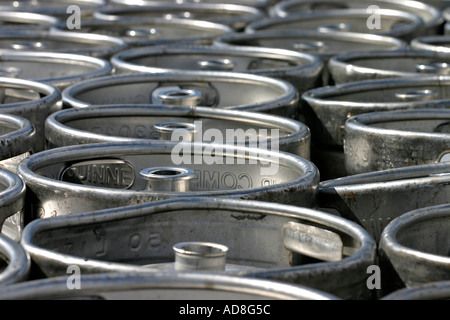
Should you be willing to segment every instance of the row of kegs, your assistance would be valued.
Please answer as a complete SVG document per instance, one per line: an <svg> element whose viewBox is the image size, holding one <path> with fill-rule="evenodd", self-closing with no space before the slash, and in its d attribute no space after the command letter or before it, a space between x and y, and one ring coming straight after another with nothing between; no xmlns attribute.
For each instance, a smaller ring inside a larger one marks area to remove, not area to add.
<svg viewBox="0 0 450 320"><path fill-rule="evenodd" d="M450 1L380 0L240 0L187 2L118 0L14 1L0 1L0 271L0 299L54 299L79 297L97 299L448 299L450 295L450 38L446 22L450 17Z"/></svg>

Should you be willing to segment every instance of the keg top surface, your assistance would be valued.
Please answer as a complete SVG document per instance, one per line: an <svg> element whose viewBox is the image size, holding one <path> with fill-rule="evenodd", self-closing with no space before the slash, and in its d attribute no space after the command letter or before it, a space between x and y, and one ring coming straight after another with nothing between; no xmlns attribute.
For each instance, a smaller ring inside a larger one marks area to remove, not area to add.
<svg viewBox="0 0 450 320"><path fill-rule="evenodd" d="M112 71L113 67L109 62L103 59L84 55L80 55L52 52L40 52L4 50L0 54L0 74L4 76L17 77L46 83L61 88L82 80L90 78L109 75Z"/></svg>
<svg viewBox="0 0 450 320"><path fill-rule="evenodd" d="M400 76L415 75L429 75L430 73L439 74L450 74L450 55L443 53L441 54L418 50L383 51L379 50L378 51L362 52L350 52L341 54L331 58L329 64L331 69L336 68L335 72L358 73L365 74L376 73L381 75L392 76L396 75Z"/></svg>
<svg viewBox="0 0 450 320"><path fill-rule="evenodd" d="M232 194L236 195L269 190L279 190L289 185L300 184L309 184L317 179L317 168L310 162L300 157L287 153L254 149L256 154L244 161L245 155L249 150L229 145L225 145L194 143L146 142L104 143L64 147L41 152L32 155L20 163L18 169L22 177L27 183L51 186L67 192L95 192L103 196L116 196L123 197L155 194L158 198L163 195L158 192L145 191L145 181L137 175L143 169L153 167L166 166L174 161L179 161L178 157L173 158L172 153L174 146L185 148L190 156L201 155L203 158L200 164L195 164L193 159L182 159L182 163L174 165L202 171L207 170L211 176L210 170L223 171L223 179L210 185L198 179L191 189L190 195L197 195ZM89 178L71 174L82 171L97 165L97 168L120 166L127 174L126 179L117 186L114 179L110 184L93 177ZM204 153L204 148L213 148L217 152L214 157L220 157L222 161L215 159L210 168L204 166L211 161L207 158L208 152ZM233 176L242 174L246 175L241 177L243 187L235 189L237 181ZM277 171L269 185L265 182L273 170ZM232 162L232 164L225 163L225 159ZM264 167L259 166L264 162Z"/></svg>
<svg viewBox="0 0 450 320"><path fill-rule="evenodd" d="M200 46L190 45L181 46L172 45L161 47L150 47L127 50L121 52L112 57L111 61L116 67L136 71L141 71L146 67L156 70L185 70L200 71L204 70L215 71L226 71L255 73L280 72L292 70L296 70L296 74L313 74L322 68L322 64L315 56L294 51L270 48L230 47Z"/></svg>
<svg viewBox="0 0 450 320"><path fill-rule="evenodd" d="M374 254L375 245L374 241L362 227L345 219L315 210L286 205L255 201L219 198L201 198L193 197L166 200L138 205L68 216L51 219L39 219L29 224L24 232L22 244L31 252L38 254L38 251L46 255L52 251L54 239L44 236L50 232L54 232L55 237L60 237L65 232L82 234L94 224L101 222L104 230L111 230L123 219L136 222L148 216L155 218L152 222L156 225L166 222L170 224L177 215L180 220L190 220L183 223L191 225L193 235L188 236L192 239L204 232L205 228L217 228L217 221L222 221L225 228L231 228L235 230L237 236L242 237L246 228L250 234L257 230L264 233L270 227L271 232L267 235L270 240L271 236L288 238L293 242L302 242L291 233L283 233L284 223L291 220L306 225L316 226L339 234L350 251L345 251L343 255L339 260L325 261L337 264L356 263L362 259L367 259ZM256 250L270 250L261 248L261 243L267 240L253 242L250 239L241 245L242 252L229 252L247 262L251 261L256 265L264 261L262 257L254 260L241 255L245 251L243 247L252 247ZM296 266L282 265L278 261L265 267L273 271L292 269L308 269L309 266L300 264ZM63 249L60 253L53 252L54 255L71 257L73 259L80 259L77 254L71 255L69 251ZM214 233L209 236L214 242L219 243L224 234ZM230 250L235 250L238 243L232 240L229 244ZM197 223L189 217L194 216L204 223ZM265 272L257 268L252 268L249 272ZM326 268L327 263L317 265L318 268ZM282 250L302 250L287 247ZM182 234L178 234L177 240L186 236ZM250 219L259 215L264 215L259 219ZM148 229L153 224L147 219ZM110 262L118 267L123 264ZM104 268L106 261L102 262L97 258ZM167 247L168 252L172 247ZM136 269L136 265L130 267Z"/></svg>
<svg viewBox="0 0 450 320"><path fill-rule="evenodd" d="M115 53L128 47L123 40L119 38L96 34L88 34L77 32L70 32L54 30L46 31L32 31L34 30L20 31L12 32L0 31L0 49L8 50L27 51L45 51L91 55L98 56L102 56Z"/></svg>
<svg viewBox="0 0 450 320"><path fill-rule="evenodd" d="M110 7L101 9L94 12L93 17L100 20L118 21L122 19L145 18L186 19L190 19L201 20L225 24L232 27L243 28L250 22L266 17L265 13L261 10L255 7L225 3L160 3L156 2L152 5L146 6L132 6Z"/></svg>
<svg viewBox="0 0 450 320"><path fill-rule="evenodd" d="M397 50L406 47L406 43L397 38L378 35L347 32L328 32L326 33L314 31L296 31L292 30L286 31L256 31L250 34L245 34L241 33L222 36L215 40L214 44L219 46L232 45L277 48L298 51L315 55L325 59L340 53L351 51L391 50Z"/></svg>
<svg viewBox="0 0 450 320"><path fill-rule="evenodd" d="M62 92L64 103L74 107L81 108L89 105L122 104L160 104L161 95L157 92L171 88L178 90L185 90L190 89L200 93L200 99L199 106L235 108L242 109L265 110L271 108L275 105L280 106L288 105L297 99L297 92L293 85L285 81L273 78L249 74L220 72L209 72L205 71L193 74L189 72L180 72L145 74L132 74L111 76L87 80L71 86ZM236 94L237 90L246 94Z"/></svg>
<svg viewBox="0 0 450 320"><path fill-rule="evenodd" d="M416 259L423 259L436 262L436 264L450 265L448 234L448 224L450 223L449 212L449 205L443 204L410 211L393 220L385 229L382 234L382 239L380 244L387 254L391 255L403 255L412 257Z"/></svg>
<svg viewBox="0 0 450 320"><path fill-rule="evenodd" d="M374 5L382 9L392 9L399 10L416 14L421 18L422 18L426 25L431 27L442 24L443 20L442 14L440 10L432 5L423 2L409 0L405 1L373 0L353 0L349 1L337 0L285 0L277 3L273 6L272 13L273 15L282 17L303 12L311 12L338 9L360 8L367 9L370 5Z"/></svg>
<svg viewBox="0 0 450 320"><path fill-rule="evenodd" d="M235 32L232 28L224 24L201 20L179 19L149 18L131 19L129 18L118 21L104 21L95 19L87 20L83 20L82 28L75 31L86 34L100 34L105 36L116 37L121 39L130 45L141 46L172 43L176 41L177 43L184 42L208 42L217 37ZM67 32L74 32L68 30L66 24L58 24L55 29Z"/></svg>
<svg viewBox="0 0 450 320"><path fill-rule="evenodd" d="M265 114L257 114L230 110L214 109L199 107L173 107L152 105L148 106L98 106L88 107L80 110L72 109L63 110L50 115L46 122L46 135L50 142L56 142L62 139L68 143L75 141L99 141L134 140L139 138L157 140L162 138L164 124L174 124L175 128L188 130L191 124L201 138L208 129L219 130L226 135L226 130L241 129L245 136L242 140L255 138L261 140L262 136L257 135L259 130L268 129L266 139L271 139L271 129L279 129L277 134L280 146L301 137L305 138L310 135L308 127L302 123L291 119ZM175 132L170 129L169 134ZM255 134L251 133L255 130Z"/></svg>
<svg viewBox="0 0 450 320"><path fill-rule="evenodd" d="M340 105L349 107L368 106L381 106L386 107L420 105L428 103L441 104L445 105L449 97L449 92L446 87L450 82L450 77L443 75L441 76L430 76L417 78L405 78L372 80L342 84L334 86L313 89L303 94L303 98L311 105L316 106L333 106Z"/></svg>
<svg viewBox="0 0 450 320"><path fill-rule="evenodd" d="M338 10L321 11L310 13L302 13L290 15L286 17L273 17L252 22L245 28L245 32L251 33L260 30L278 30L282 31L289 30L309 30L323 32L337 31L340 32L358 32L366 34L376 34L397 37L403 37L410 38L416 36L419 31L423 28L423 20L413 14L396 10L381 9L376 12L380 15L382 22L379 28L368 28L368 20L371 15L366 9L343 9Z"/></svg>

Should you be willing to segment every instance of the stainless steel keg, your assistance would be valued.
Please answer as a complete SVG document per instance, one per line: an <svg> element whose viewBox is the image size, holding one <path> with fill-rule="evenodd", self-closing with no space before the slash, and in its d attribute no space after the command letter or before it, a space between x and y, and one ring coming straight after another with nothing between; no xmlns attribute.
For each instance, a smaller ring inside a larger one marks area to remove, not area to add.
<svg viewBox="0 0 450 320"><path fill-rule="evenodd" d="M223 142L258 147L258 145L271 147L273 138L277 140L277 149L298 155L306 159L310 159L310 145L311 135L308 127L302 123L295 120L277 116L240 111L194 107L176 106L172 107L151 105L125 106L117 105L115 106L96 106L79 109L68 109L54 113L47 118L45 135L50 148L89 143L147 140L166 140L179 139L179 132L187 135L186 139L199 142L210 140L210 133L219 133L223 137L233 137Z"/></svg>
<svg viewBox="0 0 450 320"><path fill-rule="evenodd" d="M0 50L11 50L19 52L24 51L36 51L79 54L108 59L114 54L127 48L125 42L120 38L96 34L89 34L73 31L69 32L56 30L53 29L49 31L35 30L0 31Z"/></svg>
<svg viewBox="0 0 450 320"><path fill-rule="evenodd" d="M438 164L420 165L372 172L348 176L327 181L322 181L319 186L319 206L320 210L331 209L336 210L339 215L363 226L372 236L378 242L384 229L392 220L409 211L420 208L448 203L450 199L449 194L449 187L450 176L446 173L450 171L450 166L447 162Z"/></svg>
<svg viewBox="0 0 450 320"><path fill-rule="evenodd" d="M87 79L110 75L113 71L113 67L109 61L103 59L82 55L52 52L42 52L5 50L0 53L0 74L4 76L31 80L52 85L61 91L71 85Z"/></svg>
<svg viewBox="0 0 450 320"><path fill-rule="evenodd" d="M52 113L61 109L61 93L53 86L35 81L11 78L4 77L0 77L0 113L7 114L16 115L30 121L34 126L36 131L34 152L38 152L44 149L45 144L44 127L46 118Z"/></svg>
<svg viewBox="0 0 450 320"><path fill-rule="evenodd" d="M184 196L218 196L222 197L260 200L311 207L316 206L316 196L319 179L318 170L310 161L292 154L259 148L250 148L224 144L214 143L154 141L111 143L100 143L63 147L37 153L23 160L18 166L19 174L26 183L28 192L34 196L30 215L34 218L42 218L90 211Z"/></svg>
<svg viewBox="0 0 450 320"><path fill-rule="evenodd" d="M375 14L377 9L392 9L415 14L421 18L425 25L425 33L431 35L440 33L442 28L443 20L442 12L438 8L434 7L434 3L431 5L425 1L420 1L402 0L398 1L382 0L296 0L284 0L276 3L270 11L271 16L285 17L294 14L340 9L366 9L368 13Z"/></svg>
<svg viewBox="0 0 450 320"><path fill-rule="evenodd" d="M82 18L90 17L93 12L107 5L107 0L41 0L37 1L33 0L20 0L16 1L6 0L0 0L0 11L8 11L12 10L22 12L29 12L43 14L53 16L63 20L68 18L76 12ZM73 6L76 6L76 10L72 10Z"/></svg>
<svg viewBox="0 0 450 320"><path fill-rule="evenodd" d="M437 36L428 36L416 38L411 41L410 46L412 49L421 50L425 50L434 52L438 52L449 53L450 51L450 36L444 35Z"/></svg>
<svg viewBox="0 0 450 320"><path fill-rule="evenodd" d="M78 265L82 274L109 272L145 272L153 273L163 271L177 273L209 272L270 280L303 285L330 293L342 298L360 299L371 295L366 285L368 266L375 264L376 243L361 227L345 219L315 210L266 202L218 198L194 198L170 200L54 218L36 220L27 225L21 243L43 272L50 277L64 275L69 265ZM192 261L180 261L182 253L189 254ZM223 253L226 258L217 262L217 256ZM220 265L222 269L212 268L214 262ZM228 250L224 254L223 246Z"/></svg>
<svg viewBox="0 0 450 320"><path fill-rule="evenodd" d="M279 282L257 279L207 273L195 274L180 274L176 275L164 273L155 274L141 273L107 273L101 274L82 275L82 283L79 289L73 290L68 289L66 276L28 281L24 283L11 285L7 289L0 292L0 300L48 300L61 299L68 300L72 299L91 300L192 300L338 300L340 299L330 294L303 286L286 284ZM270 304L248 307L248 312L253 314L271 314ZM230 309L216 309L204 312L205 316L216 314L221 310L221 314L231 314ZM182 307L188 309L184 312L189 312L188 304ZM173 314L179 314L180 310Z"/></svg>
<svg viewBox="0 0 450 320"><path fill-rule="evenodd" d="M274 17L260 20L253 22L246 26L245 32L250 33L257 31L266 31L307 30L322 32L355 32L367 34L374 34L394 37L409 41L422 35L424 27L423 22L417 15L402 11L387 9L379 9L376 11L380 18L379 26L372 27L369 22L372 14L368 13L366 9L341 9L337 10L332 10L294 14L283 17Z"/></svg>
<svg viewBox="0 0 450 320"><path fill-rule="evenodd" d="M435 206L414 210L404 214L392 221L384 230L380 242L379 249L382 255L388 259L399 276L407 287L411 287L432 282L441 281L448 281L450 278L449 235L450 209L447 203L442 205Z"/></svg>
<svg viewBox="0 0 450 320"><path fill-rule="evenodd" d="M24 215L26 185L25 185L18 175L6 169L0 168L0 230L2 231L2 235L6 236L15 241L19 241L24 227Z"/></svg>
<svg viewBox="0 0 450 320"><path fill-rule="evenodd" d="M271 0L227 0L225 4L241 5L253 7L263 10L267 9L272 5ZM142 6L155 4L155 1L151 0L110 0L110 5L140 5ZM222 0L202 0L194 2L197 4L222 4L225 2ZM169 3L184 4L188 4L193 2L189 0L170 0L165 2Z"/></svg>
<svg viewBox="0 0 450 320"><path fill-rule="evenodd" d="M97 11L93 16L95 19L111 21L119 21L124 18L126 19L133 18L142 18L189 19L202 20L226 25L237 31L242 31L249 23L267 17L264 11L255 7L231 4L227 3L170 3L156 2L151 5L143 6L136 5L134 6L110 6Z"/></svg>
<svg viewBox="0 0 450 320"><path fill-rule="evenodd" d="M414 286L409 288L405 288L397 290L383 297L382 296L382 300L440 300L448 300L450 297L450 281L439 281L435 282L431 282L424 284Z"/></svg>
<svg viewBox="0 0 450 320"><path fill-rule="evenodd" d="M0 25L2 31L9 30L13 31L16 30L48 30L52 27L59 23L59 19L55 17L48 15L27 12L5 11L1 10L0 13Z"/></svg>
<svg viewBox="0 0 450 320"><path fill-rule="evenodd" d="M98 34L107 37L119 38L131 47L140 47L144 46L188 43L189 44L211 44L215 38L235 32L232 28L226 25L202 20L186 19L144 18L136 19L131 18L118 21L107 21L95 19L83 20L81 29L70 31L65 24L58 24L55 29L67 32L82 33L86 38L91 34ZM122 50L118 50L116 53Z"/></svg>
<svg viewBox="0 0 450 320"><path fill-rule="evenodd" d="M31 260L29 255L20 244L1 234L0 235L0 266L2 266L0 273L0 292L6 292L6 286L28 280L30 272Z"/></svg>
<svg viewBox="0 0 450 320"><path fill-rule="evenodd" d="M251 34L241 33L235 33L219 37L214 41L214 45L219 46L246 46L275 48L291 50L313 54L326 61L331 57L338 54L350 51L392 50L398 50L406 47L406 43L399 39L391 37L369 34L365 34L350 32L327 32L290 30L288 31L257 31Z"/></svg>
<svg viewBox="0 0 450 320"><path fill-rule="evenodd" d="M303 94L302 98L311 109L311 120L305 123L311 128L313 141L316 137L324 145L343 146L345 123L349 118L364 113L384 111L432 108L444 108L449 106L448 92L449 76L431 76L416 78L379 79L379 80L355 82L332 86L313 89Z"/></svg>
<svg viewBox="0 0 450 320"><path fill-rule="evenodd" d="M397 50L406 47L406 43L400 39L372 34L365 34L350 32L327 32L291 30L286 30L282 31L257 31L249 34L241 32L220 37L213 42L215 46L236 46L265 47L291 50L311 54L319 58L326 64L331 57L340 53L352 51L391 50ZM324 67L322 74L322 86L329 85L331 80L328 73L328 68Z"/></svg>
<svg viewBox="0 0 450 320"><path fill-rule="evenodd" d="M195 105L213 108L223 108L244 111L264 112L292 118L299 113L299 95L294 86L288 82L279 79L249 74L212 71L205 71L193 73L186 71L182 72L143 74L129 74L104 77L83 81L69 87L62 92L64 107L82 108L92 105L119 104L127 105L134 104L140 104Z"/></svg>
<svg viewBox="0 0 450 320"><path fill-rule="evenodd" d="M450 55L445 53L440 53L418 50L401 50L397 51L381 51L359 52L349 52L333 57L329 60L328 67L331 76L336 84L358 81L371 80L389 78L429 76L431 74L438 75L442 74L446 75L450 74Z"/></svg>
<svg viewBox="0 0 450 320"><path fill-rule="evenodd" d="M450 138L448 127L450 119L450 110L444 109L420 109L418 110L406 110L386 112L379 112L360 115L350 119L346 122L344 146L346 169L350 174L366 172L424 164L432 164L440 162L447 162L449 158Z"/></svg>
<svg viewBox="0 0 450 320"><path fill-rule="evenodd" d="M324 65L318 58L312 55L294 51L270 48L228 47L181 45L170 45L139 48L123 51L112 57L111 61L115 68L116 73L144 73L189 71L190 73L198 71L222 71L247 73L283 79L294 85L299 94L321 85L321 77Z"/></svg>

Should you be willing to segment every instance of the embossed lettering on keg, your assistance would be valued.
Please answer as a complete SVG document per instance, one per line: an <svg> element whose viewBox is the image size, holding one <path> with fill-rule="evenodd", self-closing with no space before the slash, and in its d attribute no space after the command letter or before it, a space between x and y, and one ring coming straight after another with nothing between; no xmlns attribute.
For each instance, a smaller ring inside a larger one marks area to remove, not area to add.
<svg viewBox="0 0 450 320"><path fill-rule="evenodd" d="M110 62L103 59L88 56L53 52L46 52L4 51L0 55L0 61L3 65L0 69L0 75L5 76L31 80L52 85L61 91L71 85L87 79L109 75L113 72L113 67Z"/></svg>
<svg viewBox="0 0 450 320"><path fill-rule="evenodd" d="M285 31L290 30L309 30L323 32L337 31L338 32L357 32L367 34L374 34L395 37L408 41L421 35L424 27L423 22L417 15L398 10L384 9L377 10L376 13L382 22L379 27L373 29L368 27L368 21L372 14L366 9L341 9L304 13L293 14L285 17L275 17L259 20L251 23L245 28L245 32L252 33L256 31L273 30Z"/></svg>
<svg viewBox="0 0 450 320"><path fill-rule="evenodd" d="M446 281L450 280L450 275L449 271L450 266L448 230L450 219L450 209L447 203L442 205L433 206L410 211L393 220L384 230L380 242L380 254L390 262L397 273L407 287L439 281Z"/></svg>
<svg viewBox="0 0 450 320"><path fill-rule="evenodd" d="M83 285L77 290L68 290L67 283L67 276L56 277L51 279L41 279L28 281L24 283L10 285L7 290L0 291L0 300L32 300L75 299L80 298L84 300L172 300L270 300L341 300L328 293L301 285L293 285L274 281L208 273L204 272L199 274L180 274L176 276L165 273L150 274L143 272L129 274L119 273L111 273L83 275ZM266 314L270 314L270 304L259 307L261 311L255 311L249 306L250 312L259 312ZM181 307L180 312L191 313L187 303L186 307ZM218 311L209 310L201 312L206 316ZM230 309L221 311L225 314L231 314Z"/></svg>
<svg viewBox="0 0 450 320"><path fill-rule="evenodd" d="M7 265L0 270L0 289L4 286L10 285L16 283L27 281L30 273L31 264L31 260L29 255L20 244L1 234L0 235L0 262L4 263ZM3 289L2 289L1 292L8 291Z"/></svg>
<svg viewBox="0 0 450 320"><path fill-rule="evenodd" d="M11 78L0 78L0 112L6 114L16 115L24 118L30 121L36 130L34 151L37 152L44 150L45 140L44 131L45 121L48 115L61 109L61 93L53 86L35 81Z"/></svg>
<svg viewBox="0 0 450 320"><path fill-rule="evenodd" d="M449 203L448 189L450 175L446 174L450 168L449 163L439 163L437 164L421 165L357 174L327 181L322 181L319 185L319 207L322 211L326 208L337 210L340 215L363 226L371 235L378 242L384 229L392 220L406 212L416 209L442 204Z"/></svg>
<svg viewBox="0 0 450 320"><path fill-rule="evenodd" d="M96 34L114 38L118 38L125 42L129 47L137 47L157 45L178 44L203 44L208 45L212 43L215 38L235 32L232 28L226 25L202 20L154 18L150 19L141 18L139 19L124 19L120 21L106 21L95 19L83 20L83 27L75 32L85 34L85 36L91 34ZM55 28L62 31L71 33L75 31L68 30L66 24L58 24ZM120 49L114 53L120 52Z"/></svg>
<svg viewBox="0 0 450 320"><path fill-rule="evenodd" d="M0 31L0 50L27 51L40 51L79 54L108 59L114 54L129 47L121 38L92 33L88 34L81 32L71 31L71 32L52 29L48 31L34 30Z"/></svg>
<svg viewBox="0 0 450 320"><path fill-rule="evenodd" d="M315 56L290 50L286 50L270 48L228 47L204 46L171 45L162 47L147 47L122 51L110 59L117 73L171 72L186 71L192 72L201 71L227 71L247 73L283 79L293 84L299 93L317 87L321 84L320 79L324 64Z"/></svg>
<svg viewBox="0 0 450 320"><path fill-rule="evenodd" d="M331 58L328 64L328 68L333 79L336 84L358 81L371 80L386 78L413 77L418 77L422 75L450 75L450 55L445 53L437 53L426 51L412 50L398 51L382 51L360 52L352 52L341 54Z"/></svg>
<svg viewBox="0 0 450 320"><path fill-rule="evenodd" d="M138 272L144 270L150 273L165 271L174 273L177 262L173 248L187 242L209 243L208 247L219 248L213 255L222 256L226 250L225 270L216 270L217 273L272 280L305 285L345 298L359 299L371 295L366 285L367 276L366 271L369 265L375 264L376 249L375 242L360 226L340 217L311 209L265 202L208 197L198 198L194 197L161 201L132 206L46 219L38 219L28 224L21 243L45 274L52 277L65 274L68 264L78 265L82 273L125 271ZM202 255L197 244L189 249ZM315 257L321 260L308 260L308 257ZM203 260L197 263L211 263Z"/></svg>
<svg viewBox="0 0 450 320"><path fill-rule="evenodd" d="M6 169L0 168L0 228L2 235L6 236L15 241L19 241L22 234L23 229L25 225L24 220L25 197L26 187L24 183L18 175Z"/></svg>
<svg viewBox="0 0 450 320"><path fill-rule="evenodd" d="M347 121L344 143L345 158L347 171L351 173L358 173L425 164L431 164L448 161L448 155L450 151L450 137L449 133L450 109L435 109L406 110L385 112L379 112L356 116Z"/></svg>
<svg viewBox="0 0 450 320"><path fill-rule="evenodd" d="M92 105L121 104L125 105L136 104L171 104L174 100L164 101L165 89L169 90L170 94L179 98L185 96L189 98L188 105L192 105L192 95L202 94L200 100L194 99L196 105L205 107L269 113L293 118L299 113L298 92L292 84L284 80L263 76L239 73L199 71L195 73L184 72L133 74L117 75L86 80L69 87L62 92L63 102L66 107L83 108Z"/></svg>
<svg viewBox="0 0 450 320"><path fill-rule="evenodd" d="M311 136L309 128L301 122L292 119L266 114L201 107L142 105L131 105L127 106L118 105L114 106L94 106L81 109L68 109L53 113L46 119L46 131L45 135L48 142L48 148L62 147L77 144L146 140L176 140L181 138L185 141L210 142L215 138L224 143L238 144L250 146L260 146L268 149L274 146L279 150L295 154L306 159L310 159L310 146Z"/></svg>
<svg viewBox="0 0 450 320"><path fill-rule="evenodd" d="M140 142L101 143L64 147L36 153L20 162L18 169L20 175L27 185L27 190L37 198L31 205L33 218L43 218L59 215L63 215L184 196L214 196L263 200L289 204L295 204L314 208L319 177L317 169L310 161L292 154L259 148L251 148L222 144L158 141L144 141ZM146 180L138 174L144 169L167 166L195 170L195 178L190 181L190 191L183 192L157 191L146 190Z"/></svg>
<svg viewBox="0 0 450 320"><path fill-rule="evenodd" d="M245 5L241 5L226 3L189 3L154 3L150 6L146 5L122 6L112 6L101 9L94 13L93 16L95 19L111 21L118 21L129 18L154 18L177 19L189 19L202 20L226 25L231 27L237 31L242 31L249 23L266 17L265 12L261 9Z"/></svg>
<svg viewBox="0 0 450 320"><path fill-rule="evenodd" d="M425 25L424 33L432 35L440 33L443 22L443 16L441 10L435 7L433 2L432 6L424 1L403 0L399 1L381 0L295 0L285 0L274 4L270 12L271 16L285 17L293 14L340 9L367 9L371 6L376 6L381 9L393 9L415 14L422 19ZM378 12L374 11L368 11L373 14Z"/></svg>

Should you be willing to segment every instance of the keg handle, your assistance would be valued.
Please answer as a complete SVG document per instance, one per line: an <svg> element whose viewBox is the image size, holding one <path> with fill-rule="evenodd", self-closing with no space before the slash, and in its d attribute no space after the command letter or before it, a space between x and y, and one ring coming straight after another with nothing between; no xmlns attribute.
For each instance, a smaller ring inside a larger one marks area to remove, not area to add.
<svg viewBox="0 0 450 320"><path fill-rule="evenodd" d="M419 90L411 90L403 92L395 93L395 97L401 100L406 102L409 101L428 101L436 98L439 96L437 92L432 90L426 89L423 89Z"/></svg>
<svg viewBox="0 0 450 320"><path fill-rule="evenodd" d="M226 264L226 256L228 252L228 247L220 244L205 242L182 242L174 245L173 249L175 253L175 260L174 267L176 271L224 271Z"/></svg>
<svg viewBox="0 0 450 320"><path fill-rule="evenodd" d="M350 31L351 29L351 25L347 23L332 23L330 24L322 25L317 28L317 31L320 32L327 32L346 31Z"/></svg>
<svg viewBox="0 0 450 320"><path fill-rule="evenodd" d="M429 73L446 74L444 75L450 74L450 64L446 62L425 62L423 63L417 63L416 68L417 72L422 73Z"/></svg>
<svg viewBox="0 0 450 320"><path fill-rule="evenodd" d="M191 123L179 122L165 122L163 123L157 123L152 126L153 130L159 133L159 140L167 140L171 141L174 133L179 132L183 134L183 141L194 141L194 134L196 133L197 129L196 125Z"/></svg>
<svg viewBox="0 0 450 320"><path fill-rule="evenodd" d="M292 46L295 50L303 52L303 51L308 52L323 52L327 50L329 46L325 43L321 41L302 41L300 42L296 42L292 44Z"/></svg>
<svg viewBox="0 0 450 320"><path fill-rule="evenodd" d="M0 76L3 77L8 77L15 78L19 76L22 71L22 69L17 67L0 67Z"/></svg>
<svg viewBox="0 0 450 320"><path fill-rule="evenodd" d="M186 168L174 167L155 167L151 168L147 168L140 171L140 176L146 180L146 190L149 191L174 192L188 192L190 189L190 181L195 178L195 174L194 170Z"/></svg>
<svg viewBox="0 0 450 320"><path fill-rule="evenodd" d="M325 261L340 261L346 256L352 256L357 250L357 248L345 247L340 236L335 232L318 227L297 222L289 222L283 225L283 243L286 249L294 252Z"/></svg>
<svg viewBox="0 0 450 320"><path fill-rule="evenodd" d="M201 70L214 71L231 71L235 68L236 64L233 60L225 58L221 59L217 58L219 59L206 59L197 61L197 63L201 69Z"/></svg>
<svg viewBox="0 0 450 320"><path fill-rule="evenodd" d="M160 103L168 105L178 105L191 106L196 107L201 98L202 94L200 91L189 89L183 89L177 86L171 87L165 87L157 88L152 94L152 103L156 104Z"/></svg>

